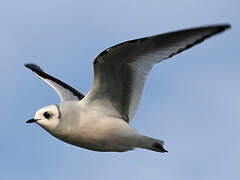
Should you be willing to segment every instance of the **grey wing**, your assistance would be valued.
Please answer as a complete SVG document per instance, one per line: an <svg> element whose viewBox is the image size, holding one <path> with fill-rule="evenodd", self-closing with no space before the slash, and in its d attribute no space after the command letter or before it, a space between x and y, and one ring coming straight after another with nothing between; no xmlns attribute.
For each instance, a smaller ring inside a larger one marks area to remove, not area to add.
<svg viewBox="0 0 240 180"><path fill-rule="evenodd" d="M89 92L86 96L83 101L98 108L112 116L117 116L123 119L127 122L130 122L133 118L139 103L146 78L153 65L173 56L199 43L212 36L230 28L230 25L212 25L214 26L209 26L189 29L167 33L135 40L128 41L112 47L104 51L99 55L98 55L94 61L94 80L91 88Z"/></svg>
<svg viewBox="0 0 240 180"><path fill-rule="evenodd" d="M68 101L78 101L84 98L84 95L72 87L58 79L46 73L38 66L34 64L25 64L25 67L29 68L31 70L41 79L51 86L57 93L60 96L61 102Z"/></svg>

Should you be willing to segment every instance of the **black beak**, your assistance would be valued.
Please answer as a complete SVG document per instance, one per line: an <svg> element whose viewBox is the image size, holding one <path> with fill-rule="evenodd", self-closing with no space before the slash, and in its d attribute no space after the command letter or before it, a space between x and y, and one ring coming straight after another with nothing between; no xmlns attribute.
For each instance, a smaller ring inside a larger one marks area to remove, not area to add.
<svg viewBox="0 0 240 180"><path fill-rule="evenodd" d="M28 123L33 123L37 121L38 120L40 119L35 119L33 118L25 122Z"/></svg>

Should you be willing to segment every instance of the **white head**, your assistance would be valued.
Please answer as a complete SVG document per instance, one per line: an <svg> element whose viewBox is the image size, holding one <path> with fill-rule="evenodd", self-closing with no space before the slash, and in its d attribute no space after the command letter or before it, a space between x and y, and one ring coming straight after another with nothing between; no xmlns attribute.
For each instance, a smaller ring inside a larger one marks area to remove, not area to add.
<svg viewBox="0 0 240 180"><path fill-rule="evenodd" d="M59 105L53 105L49 106L39 109L36 113L34 118L27 121L26 123L31 123L35 122L45 129L49 131L53 130L60 122L61 114L60 110Z"/></svg>

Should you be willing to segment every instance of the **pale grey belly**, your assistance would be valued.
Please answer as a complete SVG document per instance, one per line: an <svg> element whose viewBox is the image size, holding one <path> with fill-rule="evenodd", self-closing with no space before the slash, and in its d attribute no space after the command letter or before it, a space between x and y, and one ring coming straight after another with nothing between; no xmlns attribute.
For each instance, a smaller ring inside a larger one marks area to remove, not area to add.
<svg viewBox="0 0 240 180"><path fill-rule="evenodd" d="M56 133L52 134L52 135L61 140L70 144L83 148L95 151L108 152L122 152L134 149L136 147L137 141L136 135L134 133L130 133L122 131L109 129L110 130L103 130L87 129L84 131L82 130L78 132L72 133L73 132L63 133Z"/></svg>

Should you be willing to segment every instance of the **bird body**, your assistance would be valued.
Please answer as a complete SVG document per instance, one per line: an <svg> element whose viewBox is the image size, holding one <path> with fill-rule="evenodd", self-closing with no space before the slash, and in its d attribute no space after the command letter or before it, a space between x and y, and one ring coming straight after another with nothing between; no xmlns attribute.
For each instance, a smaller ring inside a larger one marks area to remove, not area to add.
<svg viewBox="0 0 240 180"><path fill-rule="evenodd" d="M56 90L60 97L62 103L45 107L37 111L35 117L27 121L27 123L35 122L55 137L63 141L76 146L92 150L105 152L109 151L120 152L131 150L135 148L141 148L159 152L168 152L163 148L164 141L142 135L135 130L130 125L138 106L147 76L154 65L183 51L190 48L206 39L231 27L228 25L215 25L204 27L194 28L172 32L125 42L107 49L98 55L94 60L94 80L91 88L86 96L65 83L46 73L38 66L33 64L26 64L25 66L35 72L37 76L43 80Z"/></svg>
<svg viewBox="0 0 240 180"><path fill-rule="evenodd" d="M109 151L122 152L126 151L131 150L137 147L141 148L145 147L146 148L154 149L154 143L159 143L159 146L163 145L163 141L158 140L148 137L141 135L135 130L125 121L119 118L109 116L100 111L93 108L86 107L81 101L79 102L70 101L63 104L56 105L52 105L39 110L34 119L42 119L41 113L42 114L47 111L55 112L58 117L61 111L61 118L52 121L50 126L48 121L46 126L45 121L37 121L38 124L47 131L54 136L59 139L70 144L80 147L96 151ZM156 148L156 151L164 151L164 148Z"/></svg>

